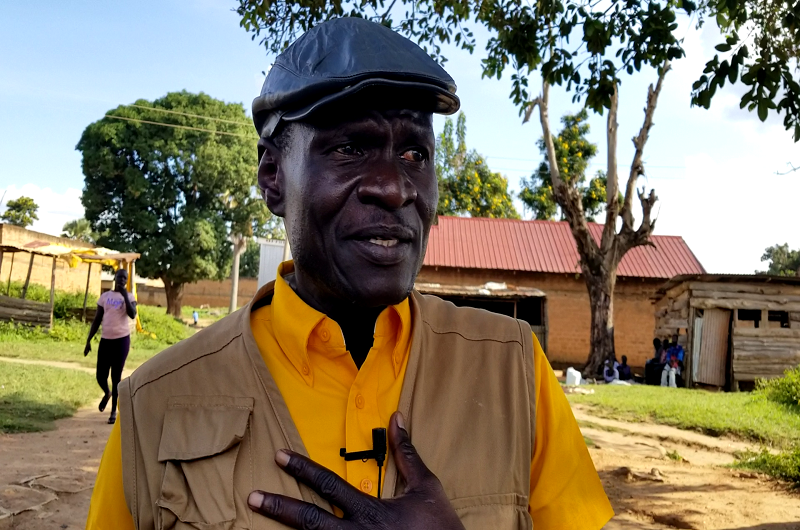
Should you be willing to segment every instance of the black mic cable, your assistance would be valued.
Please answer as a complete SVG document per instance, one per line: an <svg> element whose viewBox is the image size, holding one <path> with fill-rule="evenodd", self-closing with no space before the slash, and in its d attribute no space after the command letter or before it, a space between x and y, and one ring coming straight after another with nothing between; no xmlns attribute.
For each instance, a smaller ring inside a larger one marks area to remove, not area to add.
<svg viewBox="0 0 800 530"><path fill-rule="evenodd" d="M340 448L340 455L347 461L375 459L378 466L378 474L377 497L381 499L382 469L387 453L387 434L385 428L376 428L372 430L373 447L372 450L347 453L345 448Z"/></svg>

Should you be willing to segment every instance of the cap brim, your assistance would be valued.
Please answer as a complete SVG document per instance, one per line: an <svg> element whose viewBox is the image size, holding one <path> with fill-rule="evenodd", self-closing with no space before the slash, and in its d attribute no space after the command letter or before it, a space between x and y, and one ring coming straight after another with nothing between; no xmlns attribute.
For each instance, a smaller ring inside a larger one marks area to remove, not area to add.
<svg viewBox="0 0 800 530"><path fill-rule="evenodd" d="M378 108L401 108L446 115L452 115L460 109L460 100L455 94L444 88L427 83L391 80L378 78L371 78L319 99L302 108L286 112L266 110L259 112L257 102L254 102L254 121L260 134L271 136L281 121L301 121L310 117L315 113L334 104L340 104L358 95L357 104L362 107L367 106ZM265 126L272 130L264 130Z"/></svg>

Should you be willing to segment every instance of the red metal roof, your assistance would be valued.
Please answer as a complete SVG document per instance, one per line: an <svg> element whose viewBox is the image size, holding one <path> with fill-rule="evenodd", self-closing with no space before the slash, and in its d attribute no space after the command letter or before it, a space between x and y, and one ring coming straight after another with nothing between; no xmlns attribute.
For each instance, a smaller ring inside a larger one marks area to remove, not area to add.
<svg viewBox="0 0 800 530"><path fill-rule="evenodd" d="M451 217L439 216L438 225L432 226L424 265L465 268L492 269L553 273L579 273L579 255L567 222ZM618 270L619 277L669 278L682 274L702 274L706 272L681 236L652 236L655 247L638 247L631 250L623 257ZM590 222L590 230L598 242L604 226Z"/></svg>

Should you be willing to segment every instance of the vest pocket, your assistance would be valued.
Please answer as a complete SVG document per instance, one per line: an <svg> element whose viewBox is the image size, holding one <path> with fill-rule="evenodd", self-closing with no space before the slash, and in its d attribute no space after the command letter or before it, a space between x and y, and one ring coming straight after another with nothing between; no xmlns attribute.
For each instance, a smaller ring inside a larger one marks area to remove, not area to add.
<svg viewBox="0 0 800 530"><path fill-rule="evenodd" d="M227 530L232 527L236 518L236 508L234 498L234 472L241 441L245 435L254 399L224 396L178 396L170 399L165 417L157 460L165 464L160 496L156 503L159 507L159 530L177 529Z"/></svg>
<svg viewBox="0 0 800 530"><path fill-rule="evenodd" d="M474 530L490 528L494 530L529 530L533 528L531 518L528 512L527 500L524 496L512 493L504 494L486 495L456 498L451 500L451 504L467 530Z"/></svg>

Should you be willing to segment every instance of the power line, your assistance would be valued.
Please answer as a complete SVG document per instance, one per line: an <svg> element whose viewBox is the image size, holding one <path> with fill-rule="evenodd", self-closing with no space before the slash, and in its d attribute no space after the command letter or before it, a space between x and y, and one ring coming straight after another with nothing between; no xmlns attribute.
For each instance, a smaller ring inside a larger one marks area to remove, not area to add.
<svg viewBox="0 0 800 530"><path fill-rule="evenodd" d="M255 135L249 135L234 133L223 131L218 131L194 127L150 121L106 114L105 117L115 119L149 124L175 128L205 132L224 135L241 137L245 138L256 139Z"/></svg>
<svg viewBox="0 0 800 530"><path fill-rule="evenodd" d="M150 107L134 104L123 105L129 107L133 107L150 110L172 114L205 119L228 123L245 126L253 126L253 122L244 122L236 120L230 120L202 115L188 113L177 111L154 107Z"/></svg>

